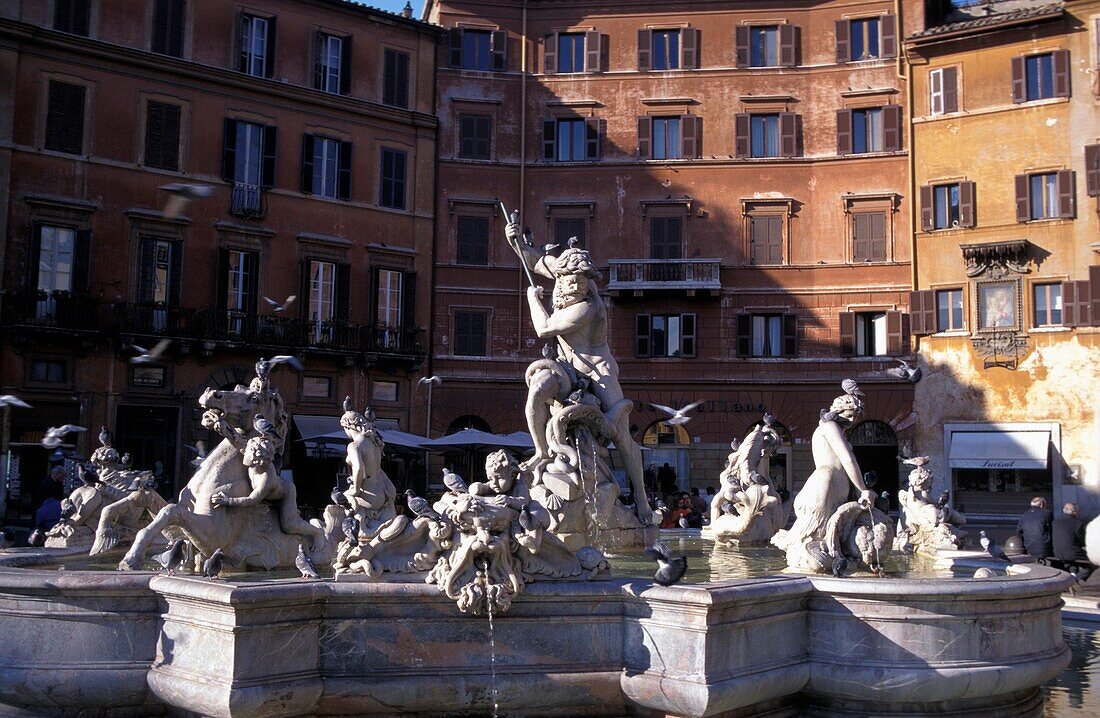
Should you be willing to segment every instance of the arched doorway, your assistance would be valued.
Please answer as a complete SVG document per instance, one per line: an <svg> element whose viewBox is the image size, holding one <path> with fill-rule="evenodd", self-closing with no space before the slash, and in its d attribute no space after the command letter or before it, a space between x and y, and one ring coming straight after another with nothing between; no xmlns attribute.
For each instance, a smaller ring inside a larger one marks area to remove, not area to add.
<svg viewBox="0 0 1100 718"><path fill-rule="evenodd" d="M680 425L673 425L665 421L658 421L650 425L644 432L642 442L643 446L689 445L691 440L690 436L684 427Z"/></svg>
<svg viewBox="0 0 1100 718"><path fill-rule="evenodd" d="M878 493L889 491L891 509L897 509L897 494L899 487L898 445L897 436L893 429L884 422L876 420L866 420L849 429L848 436L861 470L864 474L873 471L877 474L877 480L873 490Z"/></svg>
<svg viewBox="0 0 1100 718"><path fill-rule="evenodd" d="M656 421L649 425L642 434L643 460L646 466L652 465L661 483L661 493L666 494L674 490L686 490L689 484L691 463L689 449L691 438L686 429L681 425L674 425L664 421Z"/></svg>

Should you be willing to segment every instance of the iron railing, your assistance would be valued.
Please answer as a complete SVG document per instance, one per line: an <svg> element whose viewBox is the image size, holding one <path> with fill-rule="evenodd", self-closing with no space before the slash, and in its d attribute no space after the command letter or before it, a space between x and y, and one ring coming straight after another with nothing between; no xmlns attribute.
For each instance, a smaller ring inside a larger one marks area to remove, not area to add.
<svg viewBox="0 0 1100 718"><path fill-rule="evenodd" d="M247 219L262 219L266 214L265 194L261 186L237 182L232 186L230 214Z"/></svg>

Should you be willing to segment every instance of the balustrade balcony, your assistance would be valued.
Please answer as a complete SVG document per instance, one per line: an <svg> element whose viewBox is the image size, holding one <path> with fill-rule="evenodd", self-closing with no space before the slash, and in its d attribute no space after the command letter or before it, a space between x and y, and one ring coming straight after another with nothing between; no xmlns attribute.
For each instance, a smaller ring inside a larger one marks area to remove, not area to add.
<svg viewBox="0 0 1100 718"><path fill-rule="evenodd" d="M614 259L609 261L610 276L607 288L612 291L671 290L675 289L692 290L721 290L720 270L722 261L718 258L706 258L704 259Z"/></svg>

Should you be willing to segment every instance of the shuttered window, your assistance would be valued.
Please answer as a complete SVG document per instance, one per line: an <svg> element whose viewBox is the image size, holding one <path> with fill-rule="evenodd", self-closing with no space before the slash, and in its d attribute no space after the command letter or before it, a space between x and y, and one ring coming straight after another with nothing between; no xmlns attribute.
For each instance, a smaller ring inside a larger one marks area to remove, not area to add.
<svg viewBox="0 0 1100 718"><path fill-rule="evenodd" d="M640 357L694 357L696 353L696 314L641 314L636 316L636 354Z"/></svg>
<svg viewBox="0 0 1100 718"><path fill-rule="evenodd" d="M381 206L402 210L406 208L406 178L407 152L388 148L383 148L381 154L380 189L380 198L379 202Z"/></svg>
<svg viewBox="0 0 1100 718"><path fill-rule="evenodd" d="M1086 189L1088 196L1100 196L1100 144L1087 145L1084 149L1085 157Z"/></svg>
<svg viewBox="0 0 1100 718"><path fill-rule="evenodd" d="M680 68L680 30L658 30L652 32L652 70L672 70Z"/></svg>
<svg viewBox="0 0 1100 718"><path fill-rule="evenodd" d="M178 171L181 110L179 106L150 100L147 104L144 162L145 166L174 171Z"/></svg>
<svg viewBox="0 0 1100 718"><path fill-rule="evenodd" d="M592 160L599 159L600 123L598 118L551 118L544 121L543 142L543 159L560 162Z"/></svg>
<svg viewBox="0 0 1100 718"><path fill-rule="evenodd" d="M934 330L940 332L965 330L963 296L963 291L960 287L954 289L936 290L936 321Z"/></svg>
<svg viewBox="0 0 1100 718"><path fill-rule="evenodd" d="M765 26L740 26L735 29L736 66L740 68L751 67L793 67L797 65L798 55L798 41L799 31L796 26L784 24Z"/></svg>
<svg viewBox="0 0 1100 718"><path fill-rule="evenodd" d="M478 311L456 311L454 315L453 352L454 356L487 356L487 313Z"/></svg>
<svg viewBox="0 0 1100 718"><path fill-rule="evenodd" d="M754 216L749 218L750 228L750 235L751 263L755 265L778 265L783 263L783 216Z"/></svg>
<svg viewBox="0 0 1100 718"><path fill-rule="evenodd" d="M1071 327L1089 326L1093 324L1091 294L1092 288L1088 280L1061 282L1062 314L1062 324Z"/></svg>
<svg viewBox="0 0 1100 718"><path fill-rule="evenodd" d="M409 57L407 53L387 48L384 52L383 97L383 103L389 105L402 108L407 108L409 104Z"/></svg>
<svg viewBox="0 0 1100 718"><path fill-rule="evenodd" d="M459 141L458 156L463 159L491 160L491 116L483 115L461 114L459 118Z"/></svg>
<svg viewBox="0 0 1100 718"><path fill-rule="evenodd" d="M158 53L182 58L183 48L184 27L186 12L186 5L185 0L155 0L153 14L153 23L151 43L151 51Z"/></svg>
<svg viewBox="0 0 1100 718"><path fill-rule="evenodd" d="M55 0L54 11L53 28L59 31L82 36L89 36L89 12L90 0Z"/></svg>
<svg viewBox="0 0 1100 718"><path fill-rule="evenodd" d="M150 237L142 237L140 245L140 255L138 298L138 302L167 306L178 306L181 294L182 270L182 242Z"/></svg>
<svg viewBox="0 0 1100 718"><path fill-rule="evenodd" d="M938 306L935 292L931 290L912 291L909 296L909 305L911 321L911 332L916 335L925 335L937 333L937 316Z"/></svg>
<svg viewBox="0 0 1100 718"><path fill-rule="evenodd" d="M1062 325L1062 283L1033 284L1032 290L1033 326L1040 327L1058 326Z"/></svg>
<svg viewBox="0 0 1100 718"><path fill-rule="evenodd" d="M929 73L929 114L933 116L958 112L957 68L953 67L933 69Z"/></svg>
<svg viewBox="0 0 1100 718"><path fill-rule="evenodd" d="M301 192L329 198L346 200L350 199L352 144L348 142L313 134L304 134L303 139L301 181Z"/></svg>
<svg viewBox="0 0 1100 718"><path fill-rule="evenodd" d="M1073 218L1075 214L1075 173L1070 170L1015 176L1017 221L1021 222L1057 218Z"/></svg>
<svg viewBox="0 0 1100 718"><path fill-rule="evenodd" d="M224 122L224 133L222 175L224 180L241 184L269 188L274 186L275 177L278 128L226 118Z"/></svg>
<svg viewBox="0 0 1100 718"><path fill-rule="evenodd" d="M50 80L48 90L46 128L44 149L73 154L83 154L84 119L86 87Z"/></svg>
<svg viewBox="0 0 1100 718"><path fill-rule="evenodd" d="M489 237L489 229L490 223L488 217L459 216L456 223L456 261L460 264L479 266L488 266Z"/></svg>
<svg viewBox="0 0 1100 718"><path fill-rule="evenodd" d="M739 314L736 319L736 349L738 357L763 357L797 356L797 315L790 313L769 313L767 314Z"/></svg>
<svg viewBox="0 0 1100 718"><path fill-rule="evenodd" d="M897 57L897 31L896 16L888 14L876 17L837 20L835 24L836 50L837 63L841 63Z"/></svg>
<svg viewBox="0 0 1100 718"><path fill-rule="evenodd" d="M840 337L841 351L842 355L869 356L896 356L904 353L908 347L909 324L909 315L899 311L873 312L841 312L840 317Z"/></svg>
<svg viewBox="0 0 1100 718"><path fill-rule="evenodd" d="M454 28L448 32L448 64L452 67L471 70L492 71L502 71L506 69L506 55L507 35L505 31L490 31L461 28Z"/></svg>
<svg viewBox="0 0 1100 718"><path fill-rule="evenodd" d="M241 14L238 27L238 46L239 50L238 71L257 77L272 77L274 73L275 55L275 41L276 21L274 17L259 17L247 14Z"/></svg>
<svg viewBox="0 0 1100 718"><path fill-rule="evenodd" d="M857 212L852 214L853 242L853 260L858 262L863 261L883 261L887 260L886 251L887 244L886 219L886 212Z"/></svg>
<svg viewBox="0 0 1100 718"><path fill-rule="evenodd" d="M335 94L348 94L350 87L352 38L348 36L340 36L318 32L315 37L314 77L313 88Z"/></svg>

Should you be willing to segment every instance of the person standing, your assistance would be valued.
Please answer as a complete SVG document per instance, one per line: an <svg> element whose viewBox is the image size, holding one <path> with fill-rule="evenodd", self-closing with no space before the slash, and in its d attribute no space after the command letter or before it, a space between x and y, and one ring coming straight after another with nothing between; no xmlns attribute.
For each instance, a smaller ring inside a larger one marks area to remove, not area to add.
<svg viewBox="0 0 1100 718"><path fill-rule="evenodd" d="M667 497L676 492L678 488L676 479L677 479L675 470L670 466L668 462L665 462L662 467L658 470L657 475L658 482L660 486L661 493Z"/></svg>
<svg viewBox="0 0 1100 718"><path fill-rule="evenodd" d="M1079 568L1077 576L1080 581L1086 581L1095 568L1089 561L1084 548L1085 544L1085 522L1078 518L1078 510L1076 504L1068 501L1063 507L1061 515L1053 519L1051 526L1052 556L1067 565L1074 565Z"/></svg>
<svg viewBox="0 0 1100 718"><path fill-rule="evenodd" d="M1030 508L1019 519L1016 532L1022 541L1026 552L1037 559L1044 559L1052 555L1051 530L1053 518L1052 512L1047 508L1045 499L1041 497L1034 497L1031 501Z"/></svg>

